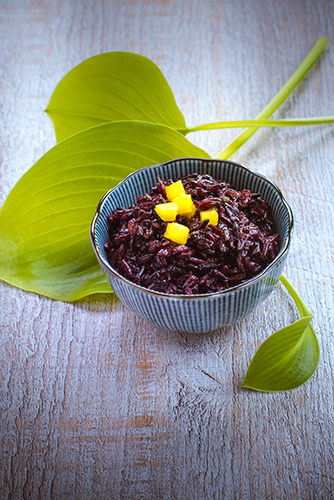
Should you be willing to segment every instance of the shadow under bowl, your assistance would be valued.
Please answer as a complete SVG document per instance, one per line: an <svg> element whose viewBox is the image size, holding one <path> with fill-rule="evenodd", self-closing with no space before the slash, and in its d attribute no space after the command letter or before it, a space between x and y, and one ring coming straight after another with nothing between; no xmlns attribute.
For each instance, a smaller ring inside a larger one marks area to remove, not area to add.
<svg viewBox="0 0 334 500"><path fill-rule="evenodd" d="M254 172L239 164L226 160L190 158L171 160L162 164L145 167L132 173L111 190L101 199L92 222L90 235L92 245L101 266L107 275L114 291L123 304L153 324L168 329L196 333L202 333L212 331L224 326L230 325L242 320L264 301L273 290L279 279L288 255L293 225L293 217L292 212L281 191L274 183L262 175ZM136 203L137 196L150 192L158 177L164 180L171 178L175 180L192 173L208 174L217 179L229 182L237 190L248 189L252 192L257 192L269 204L271 214L276 230L280 234L279 252L275 259L260 273L246 282L220 292L194 295L174 295L149 290L128 280L111 267L108 261L104 245L109 240L107 218L115 208L122 207L127 208Z"/></svg>

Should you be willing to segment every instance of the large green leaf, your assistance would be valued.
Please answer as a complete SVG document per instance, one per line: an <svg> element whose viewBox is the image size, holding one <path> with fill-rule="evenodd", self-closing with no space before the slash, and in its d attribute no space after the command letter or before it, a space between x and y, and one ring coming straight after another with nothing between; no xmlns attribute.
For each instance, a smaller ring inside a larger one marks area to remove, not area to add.
<svg viewBox="0 0 334 500"><path fill-rule="evenodd" d="M160 69L149 59L143 56L128 52L112 52L97 55L86 60L71 70L59 83L54 91L46 110L53 121L58 142L77 132L102 123L125 120L134 120L164 124L176 129L185 129L185 120L177 105L173 94L167 82Z"/></svg>
<svg viewBox="0 0 334 500"><path fill-rule="evenodd" d="M15 286L63 301L73 301L93 293L112 291L101 269L89 242L89 227L99 200L107 191L134 170L149 165L164 162L174 158L191 156L209 158L206 153L192 144L181 134L166 126L141 122L127 122L123 121L99 125L79 133L61 142L47 153L20 179L7 198L0 212L0 278Z"/></svg>
<svg viewBox="0 0 334 500"><path fill-rule="evenodd" d="M288 120L267 120L282 103L299 83L325 49L329 40L320 37L310 52L294 73L278 93L259 115L257 120L248 120L211 123L187 127L183 116L176 104L173 94L160 69L149 58L129 52L114 52L101 54L88 59L71 70L58 84L51 98L46 111L53 121L58 142L77 132L102 123L124 120L134 120L165 124L186 135L190 132L231 127L239 128L250 127L245 130L216 157L227 159L262 126L299 126L334 123L333 116Z"/></svg>

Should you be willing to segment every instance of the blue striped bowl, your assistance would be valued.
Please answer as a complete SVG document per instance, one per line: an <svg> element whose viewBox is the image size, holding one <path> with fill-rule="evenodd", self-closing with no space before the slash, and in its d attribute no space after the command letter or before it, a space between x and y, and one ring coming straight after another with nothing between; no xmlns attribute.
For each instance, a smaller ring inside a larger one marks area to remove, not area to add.
<svg viewBox="0 0 334 500"><path fill-rule="evenodd" d="M267 178L251 171L243 166L229 161L192 158L185 158L170 161L163 164L145 167L131 174L105 195L100 202L91 225L91 243L101 266L108 276L114 291L123 304L157 326L173 330L198 333L208 332L242 320L271 293L281 274L288 254L293 224L293 218L291 210L279 188ZM108 239L107 216L117 207L129 207L136 202L137 196L149 191L156 183L156 177L176 179L195 172L202 174L209 174L216 179L223 179L231 183L236 190L248 189L253 192L259 192L271 207L271 213L280 237L280 250L274 261L259 274L245 283L221 292L191 296L167 294L149 290L131 282L122 276L110 266L103 245Z"/></svg>

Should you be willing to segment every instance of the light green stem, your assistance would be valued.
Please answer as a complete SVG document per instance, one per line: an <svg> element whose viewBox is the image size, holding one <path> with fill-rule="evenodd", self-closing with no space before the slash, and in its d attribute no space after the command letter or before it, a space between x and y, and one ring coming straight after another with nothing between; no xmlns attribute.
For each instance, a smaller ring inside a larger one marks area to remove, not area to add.
<svg viewBox="0 0 334 500"><path fill-rule="evenodd" d="M334 116L327 116L325 117L313 117L309 118L287 119L276 119L278 120L268 119L242 120L236 121L229 121L209 123L191 127L176 129L179 131L186 134L197 131L221 129L232 128L256 127L257 129L260 127L279 127L302 126L317 125L334 124Z"/></svg>
<svg viewBox="0 0 334 500"><path fill-rule="evenodd" d="M298 292L292 284L287 278L286 276L282 274L280 278L281 283L283 284L292 297L298 309L301 316L302 317L309 316L313 316L313 315L308 307Z"/></svg>
<svg viewBox="0 0 334 500"><path fill-rule="evenodd" d="M274 112L284 101L299 83L324 51L328 43L328 39L324 38L319 38L316 43L302 63L288 81L273 99L263 110L257 117L257 119L268 119ZM233 154L257 131L259 127L253 127L245 130L231 143L216 156L217 159L227 159Z"/></svg>

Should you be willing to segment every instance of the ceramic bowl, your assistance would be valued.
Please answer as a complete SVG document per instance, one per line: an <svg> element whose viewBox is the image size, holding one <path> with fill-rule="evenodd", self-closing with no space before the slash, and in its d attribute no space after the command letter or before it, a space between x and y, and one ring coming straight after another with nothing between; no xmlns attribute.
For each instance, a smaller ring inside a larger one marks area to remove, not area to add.
<svg viewBox="0 0 334 500"><path fill-rule="evenodd" d="M91 227L91 243L101 266L107 275L114 291L123 304L153 324L167 329L198 333L208 332L240 321L252 312L259 304L265 300L275 287L281 274L288 255L293 225L293 216L290 208L279 188L271 181L262 175L253 172L241 165L230 161L213 159L185 158L170 161L166 163L143 168L131 174L108 192L99 202ZM127 208L136 203L137 196L149 191L156 183L156 178L177 180L181 177L195 172L201 174L209 174L214 178L226 180L237 190L248 189L252 192L259 192L261 196L271 207L271 214L280 237L280 250L273 262L260 273L248 281L221 292L195 295L174 295L152 291L133 283L121 275L109 265L104 247L108 237L107 216L117 207Z"/></svg>

